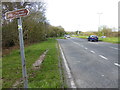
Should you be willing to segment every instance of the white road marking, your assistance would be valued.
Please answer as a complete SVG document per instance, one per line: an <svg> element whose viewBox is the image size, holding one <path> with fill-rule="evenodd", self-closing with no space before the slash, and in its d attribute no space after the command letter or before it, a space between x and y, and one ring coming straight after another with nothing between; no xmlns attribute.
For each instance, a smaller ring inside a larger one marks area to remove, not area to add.
<svg viewBox="0 0 120 90"><path fill-rule="evenodd" d="M113 64L120 67L120 64L116 63Z"/></svg>
<svg viewBox="0 0 120 90"><path fill-rule="evenodd" d="M87 43L98 44L98 42L97 42L89 42Z"/></svg>
<svg viewBox="0 0 120 90"><path fill-rule="evenodd" d="M85 47L86 51L88 48Z"/></svg>
<svg viewBox="0 0 120 90"><path fill-rule="evenodd" d="M106 60L107 60L109 59L103 56L104 55L99 55L100 57Z"/></svg>
<svg viewBox="0 0 120 90"><path fill-rule="evenodd" d="M75 61L78 62L82 62L80 61Z"/></svg>
<svg viewBox="0 0 120 90"><path fill-rule="evenodd" d="M95 53L95 52L91 50L90 52Z"/></svg>
<svg viewBox="0 0 120 90"><path fill-rule="evenodd" d="M103 76L105 75L100 75Z"/></svg>
<svg viewBox="0 0 120 90"><path fill-rule="evenodd" d="M69 40L76 44L82 47L84 47L84 46L78 43L71 40Z"/></svg>
<svg viewBox="0 0 120 90"><path fill-rule="evenodd" d="M76 88L76 86L72 76L69 68L65 57L60 45L59 43L60 50L63 58L63 59L65 66L68 76L68 77L70 80L71 88Z"/></svg>
<svg viewBox="0 0 120 90"><path fill-rule="evenodd" d="M117 50L119 49L114 47L113 47L109 47Z"/></svg>
<svg viewBox="0 0 120 90"><path fill-rule="evenodd" d="M81 47L84 47L82 44Z"/></svg>

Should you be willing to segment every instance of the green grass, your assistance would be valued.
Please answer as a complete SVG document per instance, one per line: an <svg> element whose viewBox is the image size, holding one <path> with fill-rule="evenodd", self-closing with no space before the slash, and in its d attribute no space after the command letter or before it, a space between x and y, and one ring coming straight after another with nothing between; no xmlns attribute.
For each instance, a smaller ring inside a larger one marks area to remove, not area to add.
<svg viewBox="0 0 120 90"><path fill-rule="evenodd" d="M88 36L71 36L74 37L80 38L87 39Z"/></svg>
<svg viewBox="0 0 120 90"><path fill-rule="evenodd" d="M59 55L56 47L57 43L57 42L53 37L52 39L48 39L48 40L41 43L36 44L29 46L25 48L26 63L27 73L29 78L28 81L29 88L61 88L62 86L62 82L59 69L58 64L58 55ZM11 88L14 83L22 77L21 61L20 54L19 50L15 50L10 53L10 54L3 57L2 60L2 66L3 73L2 71L3 83L3 88ZM32 65L46 49L50 49L49 50L45 58L45 59L40 68L40 70L34 70L32 69ZM19 85L16 87L23 87L23 85Z"/></svg>
<svg viewBox="0 0 120 90"><path fill-rule="evenodd" d="M2 77L2 58L0 58L0 78L3 78ZM2 80L0 79L0 89L2 89Z"/></svg>
<svg viewBox="0 0 120 90"><path fill-rule="evenodd" d="M58 37L55 39L67 39L64 37Z"/></svg>
<svg viewBox="0 0 120 90"><path fill-rule="evenodd" d="M117 43L118 44L119 43L120 45L120 36L119 38L117 37L109 37L103 38L99 37L99 40L104 42ZM89 37L87 36L74 36L74 37L86 39Z"/></svg>
<svg viewBox="0 0 120 90"><path fill-rule="evenodd" d="M76 36L79 38L87 39L89 37L87 36Z"/></svg>
<svg viewBox="0 0 120 90"><path fill-rule="evenodd" d="M120 37L118 40L118 37L108 37L104 38L99 38L99 40L106 42L115 43L119 43L120 45Z"/></svg>

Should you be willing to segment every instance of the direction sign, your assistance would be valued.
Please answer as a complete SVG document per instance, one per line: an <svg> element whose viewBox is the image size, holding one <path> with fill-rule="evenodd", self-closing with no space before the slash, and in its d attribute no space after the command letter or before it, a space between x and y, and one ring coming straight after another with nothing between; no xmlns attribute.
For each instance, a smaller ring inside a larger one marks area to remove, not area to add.
<svg viewBox="0 0 120 90"><path fill-rule="evenodd" d="M28 88L28 84L27 73L25 61L24 47L23 33L22 26L22 21L21 17L24 16L28 15L29 14L29 10L27 9L20 9L18 10L12 11L5 13L6 19L13 19L17 18L18 20L18 25L19 35L20 47L21 57L22 65L22 69L24 84L24 88Z"/></svg>
<svg viewBox="0 0 120 90"><path fill-rule="evenodd" d="M12 11L5 13L6 19L13 19L17 18L28 15L29 14L29 10L27 9L21 9L13 11Z"/></svg>

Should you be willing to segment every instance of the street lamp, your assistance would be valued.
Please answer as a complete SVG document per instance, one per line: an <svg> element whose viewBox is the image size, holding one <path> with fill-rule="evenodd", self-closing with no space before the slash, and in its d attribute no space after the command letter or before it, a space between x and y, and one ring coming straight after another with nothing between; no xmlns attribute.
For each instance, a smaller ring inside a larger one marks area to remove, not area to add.
<svg viewBox="0 0 120 90"><path fill-rule="evenodd" d="M98 31L100 30L100 16L104 13L97 13L99 16L99 20ZM100 37L100 34L99 35Z"/></svg>
<svg viewBox="0 0 120 90"><path fill-rule="evenodd" d="M104 13L97 13L99 16L99 22L98 31L100 28L100 16Z"/></svg>

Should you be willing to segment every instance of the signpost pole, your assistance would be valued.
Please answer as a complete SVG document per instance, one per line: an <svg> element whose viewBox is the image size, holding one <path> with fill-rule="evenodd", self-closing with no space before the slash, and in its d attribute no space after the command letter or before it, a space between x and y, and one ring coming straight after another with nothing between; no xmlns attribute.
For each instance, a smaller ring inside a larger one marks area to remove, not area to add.
<svg viewBox="0 0 120 90"><path fill-rule="evenodd" d="M27 75L26 67L25 60L24 47L23 34L22 25L22 21L20 16L18 19L17 17L18 21L18 28L19 34L20 48L21 55L22 65L22 71L24 83L24 88L28 88L28 84Z"/></svg>

